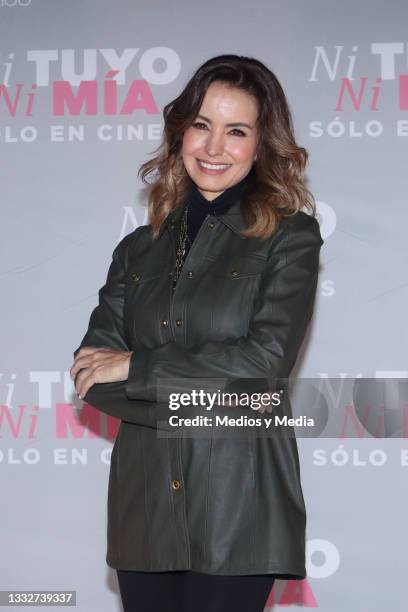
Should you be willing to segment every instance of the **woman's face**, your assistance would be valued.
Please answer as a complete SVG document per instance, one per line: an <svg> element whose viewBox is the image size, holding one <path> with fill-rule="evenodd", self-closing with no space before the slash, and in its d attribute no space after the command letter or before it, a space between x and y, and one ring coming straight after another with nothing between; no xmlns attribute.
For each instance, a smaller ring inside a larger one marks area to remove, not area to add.
<svg viewBox="0 0 408 612"><path fill-rule="evenodd" d="M242 90L229 86L222 82L215 81L208 88L199 112L193 123L183 134L182 157L187 173L207 200L213 200L225 190L237 183L247 175L251 169L256 153L258 134L256 123L258 110L256 99Z"/></svg>

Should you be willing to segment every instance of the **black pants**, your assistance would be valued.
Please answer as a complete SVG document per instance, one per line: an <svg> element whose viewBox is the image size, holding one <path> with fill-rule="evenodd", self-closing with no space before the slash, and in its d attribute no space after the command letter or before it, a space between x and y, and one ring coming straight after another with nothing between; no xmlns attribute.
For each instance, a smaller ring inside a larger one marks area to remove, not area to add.
<svg viewBox="0 0 408 612"><path fill-rule="evenodd" d="M148 572L117 570L118 579L124 612L262 612L274 583L274 577L270 575L256 575L234 576L208 575L190 571Z"/></svg>

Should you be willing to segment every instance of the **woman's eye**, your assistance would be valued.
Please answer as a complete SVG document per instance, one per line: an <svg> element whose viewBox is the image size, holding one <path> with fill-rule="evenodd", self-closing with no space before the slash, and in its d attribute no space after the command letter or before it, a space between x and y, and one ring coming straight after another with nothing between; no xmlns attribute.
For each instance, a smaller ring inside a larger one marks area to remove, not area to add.
<svg viewBox="0 0 408 612"><path fill-rule="evenodd" d="M246 133L236 127L229 132L240 137L245 137ZM207 125L205 123L199 122L195 122L191 125L196 128L201 130L202 129L207 129Z"/></svg>

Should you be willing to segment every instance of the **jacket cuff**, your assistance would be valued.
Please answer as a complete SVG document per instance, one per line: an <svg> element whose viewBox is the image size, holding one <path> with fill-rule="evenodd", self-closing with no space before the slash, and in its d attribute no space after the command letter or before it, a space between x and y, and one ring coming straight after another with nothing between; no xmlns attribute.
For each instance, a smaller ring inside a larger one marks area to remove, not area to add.
<svg viewBox="0 0 408 612"><path fill-rule="evenodd" d="M129 371L128 378L125 383L125 393L128 399L141 399L154 402L157 402L157 388L153 379L151 360L151 350L139 346L137 349L133 351L130 360Z"/></svg>

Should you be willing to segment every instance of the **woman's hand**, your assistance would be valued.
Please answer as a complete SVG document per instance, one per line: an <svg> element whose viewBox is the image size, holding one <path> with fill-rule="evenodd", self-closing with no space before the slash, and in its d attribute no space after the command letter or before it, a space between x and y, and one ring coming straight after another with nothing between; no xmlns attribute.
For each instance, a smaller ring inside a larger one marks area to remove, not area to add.
<svg viewBox="0 0 408 612"><path fill-rule="evenodd" d="M70 376L75 382L75 389L79 397L83 399L92 385L96 383L103 383L127 380L129 372L130 360L132 352L104 347L91 347L83 346L78 352L74 360L74 363L70 370Z"/></svg>

